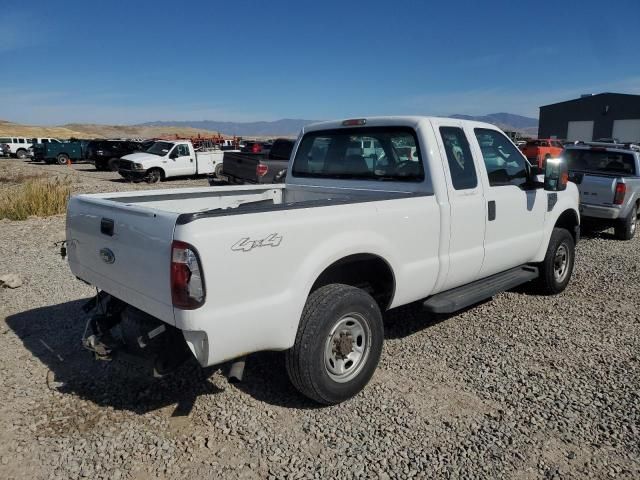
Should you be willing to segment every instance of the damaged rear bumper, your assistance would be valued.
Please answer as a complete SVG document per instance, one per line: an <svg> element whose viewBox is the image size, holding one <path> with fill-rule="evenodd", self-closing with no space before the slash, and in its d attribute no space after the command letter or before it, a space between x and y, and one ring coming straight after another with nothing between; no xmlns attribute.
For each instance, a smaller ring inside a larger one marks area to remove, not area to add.
<svg viewBox="0 0 640 480"><path fill-rule="evenodd" d="M162 376L170 372L193 356L182 331L147 314L101 291L94 301L89 302L89 309L96 307L97 312L92 315L88 322L82 341L84 347L94 353L97 359L108 360L119 358L150 368L155 376Z"/></svg>

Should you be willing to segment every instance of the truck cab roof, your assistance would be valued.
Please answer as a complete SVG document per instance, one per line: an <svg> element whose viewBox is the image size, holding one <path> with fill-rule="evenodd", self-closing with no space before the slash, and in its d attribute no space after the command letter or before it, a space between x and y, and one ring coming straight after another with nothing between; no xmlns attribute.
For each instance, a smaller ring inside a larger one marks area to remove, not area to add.
<svg viewBox="0 0 640 480"><path fill-rule="evenodd" d="M429 116L374 116L372 117L366 117L352 118L334 121L326 121L310 124L303 127L303 132L332 129L365 127L388 126L404 126L417 127L420 123L434 121L441 121L454 122L474 126L480 128L499 129L496 126L488 123L469 120L441 117Z"/></svg>

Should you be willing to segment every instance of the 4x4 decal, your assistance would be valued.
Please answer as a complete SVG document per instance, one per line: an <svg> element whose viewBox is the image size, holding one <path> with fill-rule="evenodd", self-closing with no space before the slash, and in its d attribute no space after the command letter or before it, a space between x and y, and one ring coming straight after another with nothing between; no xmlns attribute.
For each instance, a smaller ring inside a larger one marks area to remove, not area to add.
<svg viewBox="0 0 640 480"><path fill-rule="evenodd" d="M273 247L279 246L283 238L278 233L274 233L269 235L263 239L256 240L252 240L249 238L242 238L231 247L231 251L241 251L246 252L250 251L255 248L268 246Z"/></svg>

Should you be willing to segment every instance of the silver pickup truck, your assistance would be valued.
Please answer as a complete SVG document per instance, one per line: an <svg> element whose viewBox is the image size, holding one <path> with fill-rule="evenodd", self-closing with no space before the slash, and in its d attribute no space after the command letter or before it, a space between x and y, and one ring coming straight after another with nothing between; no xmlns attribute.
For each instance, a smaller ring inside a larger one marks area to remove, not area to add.
<svg viewBox="0 0 640 480"><path fill-rule="evenodd" d="M616 238L623 240L633 239L637 228L638 214L640 210L640 146L632 144L606 143L595 143L578 143L566 147L563 155L567 159L570 180L577 184L580 194L580 212L585 226L606 227L614 226Z"/></svg>

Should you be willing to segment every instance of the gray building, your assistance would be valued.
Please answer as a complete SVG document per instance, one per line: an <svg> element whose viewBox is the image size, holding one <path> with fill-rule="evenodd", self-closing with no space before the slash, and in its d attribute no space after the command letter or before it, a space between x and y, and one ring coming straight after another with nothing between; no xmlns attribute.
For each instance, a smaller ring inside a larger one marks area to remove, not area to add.
<svg viewBox="0 0 640 480"><path fill-rule="evenodd" d="M602 93L593 95L584 95L580 98L540 107L538 138L556 138L574 141L578 140L589 141L605 138L615 138L622 142L640 142L640 95L636 95L613 93Z"/></svg>

